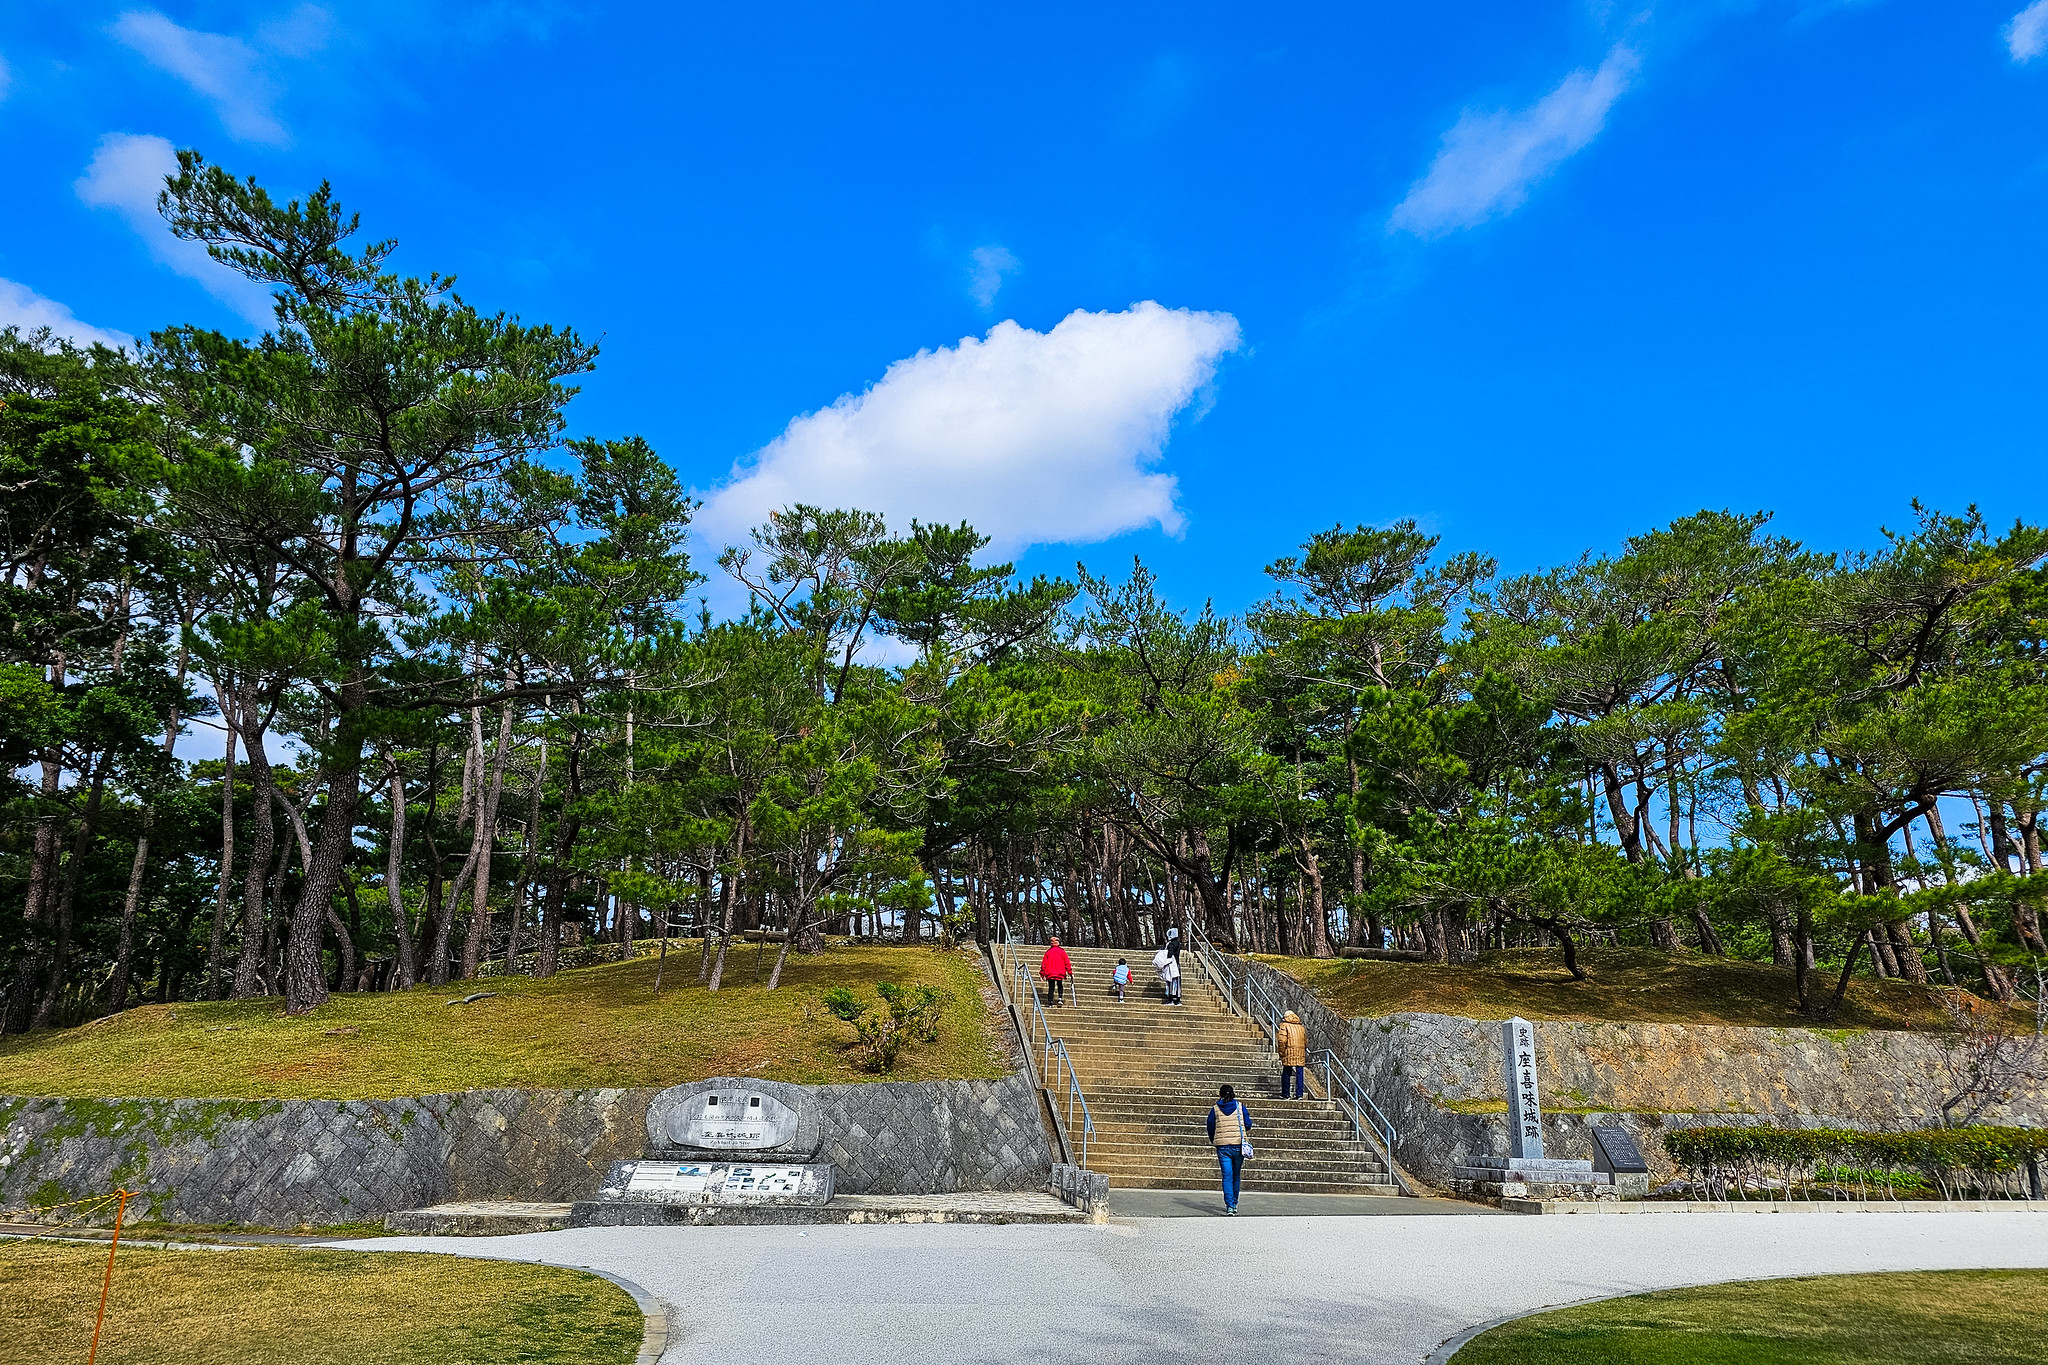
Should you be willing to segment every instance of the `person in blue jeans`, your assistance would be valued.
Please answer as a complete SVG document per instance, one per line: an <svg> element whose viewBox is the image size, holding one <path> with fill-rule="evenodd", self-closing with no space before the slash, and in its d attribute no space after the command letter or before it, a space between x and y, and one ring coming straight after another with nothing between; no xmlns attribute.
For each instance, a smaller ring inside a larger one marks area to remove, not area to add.
<svg viewBox="0 0 2048 1365"><path fill-rule="evenodd" d="M1232 1085L1224 1084L1219 1089L1219 1100L1206 1117L1209 1137L1216 1151L1222 1175L1223 1194L1227 1214L1236 1215L1240 1180L1253 1123L1247 1109L1236 1099Z"/></svg>

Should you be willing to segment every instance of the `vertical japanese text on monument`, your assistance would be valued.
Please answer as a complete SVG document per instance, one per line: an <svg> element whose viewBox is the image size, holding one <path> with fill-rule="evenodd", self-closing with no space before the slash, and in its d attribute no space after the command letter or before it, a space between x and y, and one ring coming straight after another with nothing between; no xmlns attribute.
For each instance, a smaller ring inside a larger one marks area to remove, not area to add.
<svg viewBox="0 0 2048 1365"><path fill-rule="evenodd" d="M1543 1155L1540 1103L1536 1084L1533 1029L1528 1021L1517 1017L1503 1023L1504 1077L1507 1095L1511 1154L1516 1157L1540 1159Z"/></svg>

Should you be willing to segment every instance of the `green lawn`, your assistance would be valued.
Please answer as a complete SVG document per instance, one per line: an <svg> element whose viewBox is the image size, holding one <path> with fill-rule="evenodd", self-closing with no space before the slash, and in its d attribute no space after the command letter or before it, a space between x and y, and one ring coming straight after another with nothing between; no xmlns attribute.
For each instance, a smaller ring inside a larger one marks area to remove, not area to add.
<svg viewBox="0 0 2048 1365"><path fill-rule="evenodd" d="M870 995L877 980L934 984L951 993L936 1043L907 1046L888 1080L996 1077L1008 1070L980 990L987 977L968 952L834 943L818 956L791 955L777 992L755 982L753 948L738 949L728 961L725 987L714 996L696 983L694 953L671 951L660 997L655 997L653 959L578 969L545 981L513 976L398 993L341 995L306 1016L287 1018L279 1001L146 1006L76 1028L0 1038L0 1094L33 1095L258 1098L379 1098L480 1088L658 1087L718 1075L745 1075L809 1084L872 1080L847 1050L853 1031L816 1006L819 992L843 984ZM497 994L470 1005L447 1003L479 989Z"/></svg>
<svg viewBox="0 0 2048 1365"><path fill-rule="evenodd" d="M164 1250L124 1245L117 1254L98 1359L106 1365L457 1365L546 1362L550 1365L632 1365L645 1323L631 1296L605 1280L575 1270L437 1255L276 1249ZM86 1360L107 1259L106 1248L36 1242L0 1244L0 1365L49 1365Z"/></svg>
<svg viewBox="0 0 2048 1365"><path fill-rule="evenodd" d="M1455 966L1356 959L1258 958L1308 984L1332 1009L1350 1017L1378 1017L1401 1012L1430 1012L1482 1019L1582 1020L1781 1027L1812 1023L1796 1011L1792 969L1683 951L1671 953L1645 948L1592 948L1578 953L1589 980L1573 982L1556 949L1514 949L1483 954L1475 964ZM1853 979L1835 1028L1912 1029L1937 1025L1942 1019L1930 989L1902 982ZM1823 972L1815 987L1832 991L1833 976Z"/></svg>
<svg viewBox="0 0 2048 1365"><path fill-rule="evenodd" d="M1749 1282L1646 1294L1534 1315L1486 1331L1454 1354L1453 1365L2039 1365L2048 1358L2039 1305L2048 1289L2048 1270L2011 1270L1874 1274Z"/></svg>

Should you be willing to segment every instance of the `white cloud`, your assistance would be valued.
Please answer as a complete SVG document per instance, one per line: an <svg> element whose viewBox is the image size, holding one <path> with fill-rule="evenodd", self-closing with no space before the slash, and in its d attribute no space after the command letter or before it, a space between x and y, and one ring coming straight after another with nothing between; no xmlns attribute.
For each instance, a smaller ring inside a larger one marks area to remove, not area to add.
<svg viewBox="0 0 2048 1365"><path fill-rule="evenodd" d="M236 37L184 28L155 10L133 10L122 13L110 28L111 35L210 100L228 134L242 141L279 145L289 142L289 134L271 109L278 92L257 50ZM264 29L265 39L277 50L294 53L316 49L325 38L326 13L309 5Z"/></svg>
<svg viewBox="0 0 2048 1365"><path fill-rule="evenodd" d="M1577 69L1538 102L1519 111L1466 112L1444 136L1442 148L1426 174L1414 184L1391 216L1389 228L1429 237L1476 225L1521 205L1532 186L1598 135L1615 100L1626 90L1639 61L1633 49L1618 43L1596 70Z"/></svg>
<svg viewBox="0 0 2048 1365"><path fill-rule="evenodd" d="M132 347L135 340L123 332L94 327L77 319L64 304L41 296L27 286L0 277L0 327L15 326L24 336L46 326L58 336L81 346L89 346L95 343L117 348Z"/></svg>
<svg viewBox="0 0 2048 1365"><path fill-rule="evenodd" d="M1004 554L1034 543L1091 543L1150 523L1175 534L1182 526L1173 476L1149 469L1167 441L1174 417L1195 401L1222 357L1240 345L1240 327L1230 314L1178 310L1145 301L1119 313L1075 311L1045 334L1003 321L986 335L895 362L873 388L791 421L785 431L707 497L695 525L712 546L738 543L773 510L795 502L878 511L899 531L913 518L931 522L971 521Z"/></svg>
<svg viewBox="0 0 2048 1365"><path fill-rule="evenodd" d="M290 57L306 57L322 49L332 33L333 25L331 14L318 6L306 3L281 18L266 22L256 32L256 42L259 47Z"/></svg>
<svg viewBox="0 0 2048 1365"><path fill-rule="evenodd" d="M173 146L162 137L111 133L103 138L89 167L73 188L85 204L117 211L144 242L155 260L198 283L245 319L260 327L274 321L274 306L268 289L212 259L202 243L175 238L156 208L166 177L178 169Z"/></svg>
<svg viewBox="0 0 2048 1365"><path fill-rule="evenodd" d="M2036 0L2016 15L2003 31L2013 61L2024 63L2048 51L2048 0Z"/></svg>
<svg viewBox="0 0 2048 1365"><path fill-rule="evenodd" d="M992 307L1006 277L1021 270L1021 263L1011 251L1001 245L987 245L975 248L970 254L968 270L969 293L981 308L987 309Z"/></svg>

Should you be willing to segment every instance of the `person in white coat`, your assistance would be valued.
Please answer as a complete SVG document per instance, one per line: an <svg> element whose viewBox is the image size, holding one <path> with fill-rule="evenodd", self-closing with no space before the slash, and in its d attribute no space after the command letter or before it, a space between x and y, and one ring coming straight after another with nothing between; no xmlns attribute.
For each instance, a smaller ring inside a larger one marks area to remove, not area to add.
<svg viewBox="0 0 2048 1365"><path fill-rule="evenodd" d="M1180 967L1178 955L1169 952L1167 948L1162 947L1154 957L1154 967L1164 992L1164 1003L1171 1005L1180 1004Z"/></svg>

